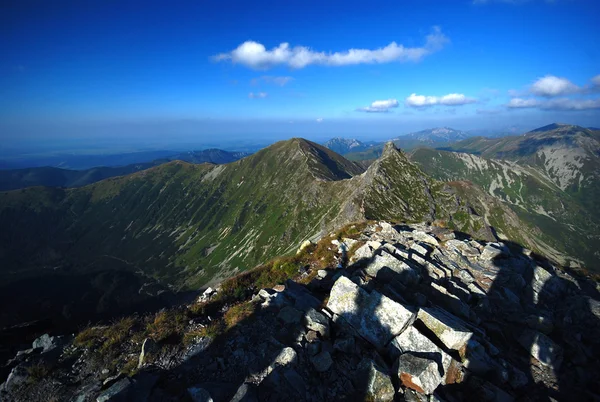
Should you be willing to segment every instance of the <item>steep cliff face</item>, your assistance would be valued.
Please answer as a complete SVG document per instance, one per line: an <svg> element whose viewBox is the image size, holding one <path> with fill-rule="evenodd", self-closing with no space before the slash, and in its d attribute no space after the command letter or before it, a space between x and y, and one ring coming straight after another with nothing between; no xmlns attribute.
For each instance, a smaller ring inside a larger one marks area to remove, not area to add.
<svg viewBox="0 0 600 402"><path fill-rule="evenodd" d="M222 283L217 289L208 289L197 302L143 317L131 316L107 326L91 326L72 337L42 335L30 348L19 352L6 368L11 373L0 387L2 400L126 400L136 398L144 400L339 400L543 400L594 400L600 396L597 380L600 370L594 358L600 351L600 298L596 281L561 268L513 242L486 242L429 224L396 225L383 222L350 226L307 247L293 257L281 259Z"/></svg>

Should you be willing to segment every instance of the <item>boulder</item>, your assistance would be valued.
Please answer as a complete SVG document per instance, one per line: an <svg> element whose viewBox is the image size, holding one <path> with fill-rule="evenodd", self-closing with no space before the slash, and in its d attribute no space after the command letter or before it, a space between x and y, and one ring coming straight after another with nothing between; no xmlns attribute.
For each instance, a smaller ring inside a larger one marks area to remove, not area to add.
<svg viewBox="0 0 600 402"><path fill-rule="evenodd" d="M562 349L546 335L540 332L529 330L523 330L518 339L519 344L529 352L531 356L538 360L543 366L551 367L555 370L559 370L562 360Z"/></svg>
<svg viewBox="0 0 600 402"><path fill-rule="evenodd" d="M470 318L470 310L469 306L462 301L456 296L451 293L444 287L435 283L431 283L430 290L430 296L432 300L446 309L451 312L464 318Z"/></svg>
<svg viewBox="0 0 600 402"><path fill-rule="evenodd" d="M372 260L365 268L364 270L366 274L372 277L377 277L382 269L387 268L386 272L397 277L395 278L404 284L409 285L417 283L419 278L419 272L412 267L388 253L382 250L381 255L376 255Z"/></svg>
<svg viewBox="0 0 600 402"><path fill-rule="evenodd" d="M253 384L243 383L237 390L230 402L258 402L258 397L257 393L256 388Z"/></svg>
<svg viewBox="0 0 600 402"><path fill-rule="evenodd" d="M284 366L291 365L295 364L297 360L297 353L293 348L289 347L284 347L281 351L277 356L274 361L274 365Z"/></svg>
<svg viewBox="0 0 600 402"><path fill-rule="evenodd" d="M304 316L304 325L310 330L318 332L321 336L325 338L329 337L329 327L330 329L329 319L323 314L311 308Z"/></svg>
<svg viewBox="0 0 600 402"><path fill-rule="evenodd" d="M278 319L284 323L289 325L299 323L302 318L302 312L290 306L287 306L282 308L277 316Z"/></svg>
<svg viewBox="0 0 600 402"><path fill-rule="evenodd" d="M399 357L396 364L397 368L397 373L402 385L408 388L427 395L431 395L442 382L442 377L439 372L438 365L435 361L414 355L410 353L405 353Z"/></svg>
<svg viewBox="0 0 600 402"><path fill-rule="evenodd" d="M431 330L440 341L449 349L458 350L462 349L467 343L473 334L463 325L461 320L447 312L439 308L421 308L417 315L417 319L423 323L427 328Z"/></svg>
<svg viewBox="0 0 600 402"><path fill-rule="evenodd" d="M406 330L392 340L388 347L388 352L391 358L395 359L405 353L414 353L420 356L426 356L437 363L439 371L442 373L442 380L446 384L446 377L452 361L452 357L446 353L436 345L428 338L411 325Z"/></svg>
<svg viewBox="0 0 600 402"><path fill-rule="evenodd" d="M368 244L364 244L364 245L358 248L350 258L350 263L355 263L368 260L372 258L373 256L373 252L371 248Z"/></svg>
<svg viewBox="0 0 600 402"><path fill-rule="evenodd" d="M49 336L49 334L45 334L34 340L32 344L32 349L42 348L42 354L56 348L63 344L63 337L59 337Z"/></svg>
<svg viewBox="0 0 600 402"><path fill-rule="evenodd" d="M402 330L414 320L415 314L403 306L376 291L369 293L345 277L340 277L335 283L331 291L327 306L327 308L336 314L337 318L348 324L361 336L379 349L383 349L392 338L402 332Z"/></svg>
<svg viewBox="0 0 600 402"><path fill-rule="evenodd" d="M358 365L355 378L353 382L357 390L364 396L364 400L385 402L386 401L394 401L395 390L391 379L386 370L377 365L372 359L364 358Z"/></svg>
<svg viewBox="0 0 600 402"><path fill-rule="evenodd" d="M439 244L436 238L422 231L413 231L411 234L413 238L417 240L437 247Z"/></svg>
<svg viewBox="0 0 600 402"><path fill-rule="evenodd" d="M324 372L330 369L333 363L330 353L326 351L323 351L315 355L310 358L311 362L315 368L319 372Z"/></svg>

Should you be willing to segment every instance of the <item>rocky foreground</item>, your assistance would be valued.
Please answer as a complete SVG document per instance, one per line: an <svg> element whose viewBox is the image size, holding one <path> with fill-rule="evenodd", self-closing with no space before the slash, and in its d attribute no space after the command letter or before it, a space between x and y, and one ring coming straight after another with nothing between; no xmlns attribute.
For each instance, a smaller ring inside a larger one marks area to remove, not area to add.
<svg viewBox="0 0 600 402"><path fill-rule="evenodd" d="M72 338L43 336L9 363L10 374L1 387L1 400L27 400L118 401L122 400L263 401L279 400L460 401L600 400L600 366L596 360L600 353L600 288L594 280L567 272L516 244L477 241L446 229L425 225L395 226L384 222L367 226L356 238L327 239L337 262L325 270L300 265L296 281L254 291L250 300L235 308L247 313L216 337L206 332L213 322L234 308L227 305L184 324L187 329L200 328L192 342L166 345L154 339L123 340L122 356L130 356L134 363L128 372L91 363L91 345L74 342ZM220 294L210 289L201 297L202 306Z"/></svg>

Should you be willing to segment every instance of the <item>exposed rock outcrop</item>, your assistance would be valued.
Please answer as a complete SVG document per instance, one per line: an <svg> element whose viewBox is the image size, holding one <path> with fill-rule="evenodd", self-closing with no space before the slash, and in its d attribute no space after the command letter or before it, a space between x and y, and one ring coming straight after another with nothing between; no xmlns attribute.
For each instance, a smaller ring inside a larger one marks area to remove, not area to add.
<svg viewBox="0 0 600 402"><path fill-rule="evenodd" d="M131 376L101 375L88 364L88 350L47 336L39 339L31 350L21 352L12 362L12 372L1 388L3 400L36 400L51 394L62 400L113 400L130 395L146 395L148 400L191 400L240 401L303 400L447 401L466 400L496 401L557 399L592 400L600 395L597 380L600 370L594 358L600 353L599 297L596 284L583 277L572 275L514 244L477 241L441 228L423 224L398 226L384 223L369 225L357 238L347 264L338 269L336 261L330 268L313 272L302 266L301 282L288 281L274 289L257 289L244 307L253 313L213 340L201 335L185 348L167 342L152 347L146 340L138 363L139 346L133 356L140 370ZM47 369L42 379L35 376L40 365ZM223 311L241 306L225 306Z"/></svg>

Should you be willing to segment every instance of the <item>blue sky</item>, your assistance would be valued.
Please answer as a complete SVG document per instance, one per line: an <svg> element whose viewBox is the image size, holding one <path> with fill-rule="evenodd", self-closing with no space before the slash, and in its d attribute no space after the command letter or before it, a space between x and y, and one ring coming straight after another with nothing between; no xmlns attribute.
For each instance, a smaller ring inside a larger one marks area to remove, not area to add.
<svg viewBox="0 0 600 402"><path fill-rule="evenodd" d="M164 1L28 1L2 2L0 11L0 138L7 141L93 136L196 135L199 139L216 135L257 136L266 133L275 137L352 135L363 138L378 138L441 125L464 129L519 125L533 127L559 120L584 125L600 125L600 23L600 2L593 0L469 0L364 2L352 1L237 1Z"/></svg>

